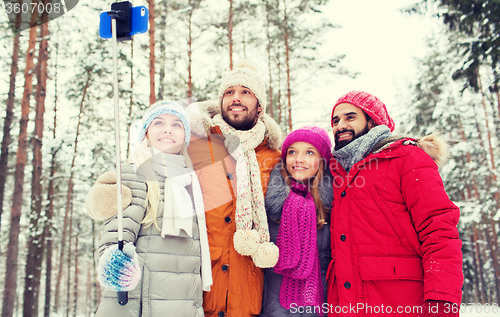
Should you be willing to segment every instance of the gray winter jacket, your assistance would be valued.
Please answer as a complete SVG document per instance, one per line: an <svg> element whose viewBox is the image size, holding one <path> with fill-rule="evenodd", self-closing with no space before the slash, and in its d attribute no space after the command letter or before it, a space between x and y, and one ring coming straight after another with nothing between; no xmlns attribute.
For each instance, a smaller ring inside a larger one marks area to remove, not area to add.
<svg viewBox="0 0 500 317"><path fill-rule="evenodd" d="M314 313L305 313L309 310L314 311L312 307L293 307L289 310L282 307L279 301L279 295L282 278L281 274L275 273L273 268L265 269L263 301L260 317L274 317L291 316L300 317L319 316ZM269 226L270 238L272 242L276 243L280 225L277 221L281 219L283 205L290 192L290 188L285 183L280 171L281 163L274 168L271 174L265 199L265 203ZM327 293L326 274L331 258L330 239L329 218L327 224L321 229L317 231L317 243L319 254L322 282L325 295L324 302L327 303ZM319 188L322 202L329 212L331 209L333 197L332 176L329 169L325 169L324 176ZM319 311L320 307L315 310Z"/></svg>
<svg viewBox="0 0 500 317"><path fill-rule="evenodd" d="M201 264L199 232L195 216L193 223L193 237L185 236L168 236L162 238L158 229L153 225L146 227L140 224L145 215L146 184L143 175L137 175L132 164L122 167L122 176L123 184L132 190L132 203L123 212L124 241L135 245L142 270L142 277L138 286L128 294L129 302L124 306L120 306L117 302L116 293L103 288L102 298L96 316L113 317L141 316L146 317L172 316L181 317L199 317L204 316L202 304L203 295L200 271ZM98 251L100 256L107 247L117 243L117 218L113 217L105 221ZM157 175L162 194L165 177ZM161 214L157 219L157 223L161 230L163 221ZM159 205L159 210L163 211L163 199Z"/></svg>

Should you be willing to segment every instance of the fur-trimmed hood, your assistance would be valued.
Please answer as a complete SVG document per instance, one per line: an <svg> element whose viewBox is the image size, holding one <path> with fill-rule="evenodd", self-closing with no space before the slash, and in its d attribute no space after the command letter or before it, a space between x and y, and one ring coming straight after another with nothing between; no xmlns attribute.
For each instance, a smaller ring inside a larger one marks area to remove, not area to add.
<svg viewBox="0 0 500 317"><path fill-rule="evenodd" d="M208 134L211 128L215 126L213 119L214 116L221 113L220 106L216 100L210 100L208 101L193 103L186 108L186 112L190 122L191 132L200 137L206 137ZM265 124L266 130L265 137L268 137L267 144L271 149L276 150L280 148L283 140L283 134L278 124L267 114L263 113L259 119Z"/></svg>
<svg viewBox="0 0 500 317"><path fill-rule="evenodd" d="M268 221L277 221L281 219L282 211L284 203L290 192L290 187L287 186L280 170L283 163L278 163L273 170L270 175L265 201L265 206L268 218ZM319 189L321 200L326 209L329 210L332 208L333 194L333 178L329 168L326 168L324 172L323 178L319 185Z"/></svg>
<svg viewBox="0 0 500 317"><path fill-rule="evenodd" d="M405 136L392 136L381 141L374 146L372 153L378 153L389 147L399 140L406 140L401 143L404 145L414 145L420 148L426 152L435 162L439 167L445 164L449 158L449 146L444 138L440 134L436 132L419 138L409 138Z"/></svg>

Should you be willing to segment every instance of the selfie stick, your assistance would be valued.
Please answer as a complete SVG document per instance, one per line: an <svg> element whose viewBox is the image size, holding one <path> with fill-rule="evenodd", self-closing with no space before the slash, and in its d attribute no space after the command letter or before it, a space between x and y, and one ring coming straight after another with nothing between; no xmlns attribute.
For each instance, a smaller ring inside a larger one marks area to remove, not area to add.
<svg viewBox="0 0 500 317"><path fill-rule="evenodd" d="M114 106L115 112L114 116L115 126L115 142L116 164L117 205L118 233L118 246L119 250L123 250L123 221L122 198L121 186L122 182L121 177L121 162L120 139L119 109L118 81L117 60L117 41L116 20L121 12L118 11L112 11L107 13L111 16L113 51L113 64L114 86ZM118 303L123 306L127 304L128 300L128 296L127 292L117 291L117 297Z"/></svg>

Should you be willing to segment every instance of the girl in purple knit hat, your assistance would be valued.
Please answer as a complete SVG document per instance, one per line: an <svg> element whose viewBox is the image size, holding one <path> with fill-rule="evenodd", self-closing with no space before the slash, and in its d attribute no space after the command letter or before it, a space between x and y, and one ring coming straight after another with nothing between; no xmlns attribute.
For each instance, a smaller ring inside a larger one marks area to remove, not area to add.
<svg viewBox="0 0 500 317"><path fill-rule="evenodd" d="M285 138L282 147L282 163L278 164L271 173L265 200L271 242L275 242L279 249L279 258L276 266L265 271L263 302L261 316L323 316L323 312L326 308L326 276L328 265L331 259L329 218L333 197L332 177L328 167L331 155L331 141L326 131L318 127L305 127L294 131Z"/></svg>

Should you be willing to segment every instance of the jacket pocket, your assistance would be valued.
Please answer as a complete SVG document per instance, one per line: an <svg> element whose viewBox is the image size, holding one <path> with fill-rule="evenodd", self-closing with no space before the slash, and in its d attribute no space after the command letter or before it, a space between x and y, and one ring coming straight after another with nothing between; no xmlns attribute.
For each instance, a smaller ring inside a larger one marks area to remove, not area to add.
<svg viewBox="0 0 500 317"><path fill-rule="evenodd" d="M211 247L210 250L210 255L212 263L212 265L214 264L213 262L218 260L221 256L222 252L222 248L220 247Z"/></svg>
<svg viewBox="0 0 500 317"><path fill-rule="evenodd" d="M421 258L379 257L368 256L359 258L360 272L362 283L364 302L364 309L367 316L375 315L383 310L385 314L390 314L410 316L417 316L423 302L423 286L424 272Z"/></svg>
<svg viewBox="0 0 500 317"><path fill-rule="evenodd" d="M336 286L336 281L335 266L334 268L336 258L333 258L330 262L328 267L327 274L327 289L326 293L327 299L328 304L332 304L338 306L339 298L338 289Z"/></svg>

